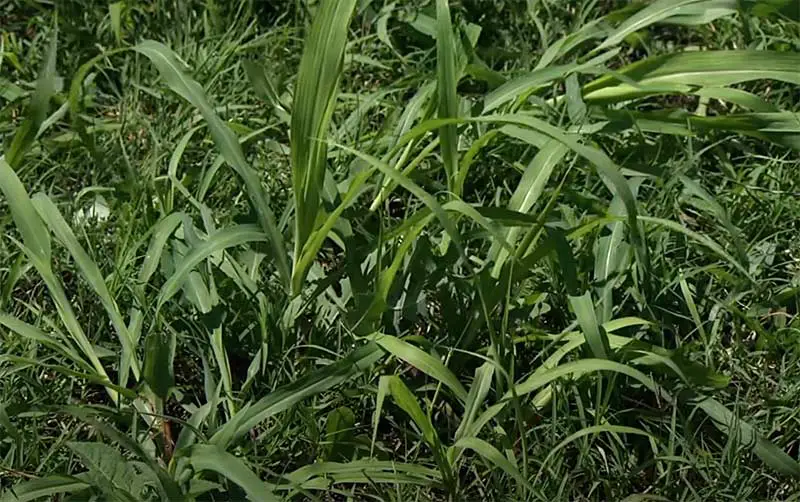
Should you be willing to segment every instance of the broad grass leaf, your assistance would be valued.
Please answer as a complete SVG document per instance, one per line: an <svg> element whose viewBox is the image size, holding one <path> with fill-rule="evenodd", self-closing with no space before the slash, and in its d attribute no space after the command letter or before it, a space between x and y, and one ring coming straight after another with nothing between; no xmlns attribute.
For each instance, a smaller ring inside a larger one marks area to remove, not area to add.
<svg viewBox="0 0 800 502"><path fill-rule="evenodd" d="M112 31L118 44L122 42L122 15L126 7L125 1L118 1L109 4L108 8L109 10L109 17Z"/></svg>
<svg viewBox="0 0 800 502"><path fill-rule="evenodd" d="M293 292L298 293L308 268L298 269L296 264L317 220L327 158L327 131L335 107L338 91L338 85L343 66L344 54L350 21L357 0L333 0L321 3L307 36L298 72L291 119L291 139L292 182L295 204L295 237L294 250L295 268L291 282Z"/></svg>
<svg viewBox="0 0 800 502"><path fill-rule="evenodd" d="M605 18L601 18L589 22L580 27L577 31L572 32L564 36L560 39L550 44L539 60L534 70L539 70L549 66L555 61L563 57L577 47L587 41L607 35L610 29Z"/></svg>
<svg viewBox="0 0 800 502"><path fill-rule="evenodd" d="M589 346L594 357L600 359L610 359L610 348L608 338L605 332L598 322L596 316L592 299L591 293L587 291L582 296L569 296L570 303L574 311L587 343Z"/></svg>
<svg viewBox="0 0 800 502"><path fill-rule="evenodd" d="M110 440L115 442L133 454L153 471L160 484L156 487L163 500L180 501L185 499L181 490L176 482L153 455L146 451L140 442L128 435L122 433L104 421L98 419L83 407L73 406L62 407L64 411L90 425L97 431ZM143 403L139 401L137 406Z"/></svg>
<svg viewBox="0 0 800 502"><path fill-rule="evenodd" d="M467 392L454 374L436 357L402 340L390 335L379 335L374 338L375 342L385 350L391 354L424 373L440 382L451 390L453 393L462 403L466 401L467 396Z"/></svg>
<svg viewBox="0 0 800 502"><path fill-rule="evenodd" d="M717 131L728 131L755 137L800 151L800 117L792 112L762 113L738 113L719 116L701 116L680 110L676 111L643 112L631 111L615 111L607 110L602 113L617 127L635 127L641 131L683 135L689 135L694 132Z"/></svg>
<svg viewBox="0 0 800 502"><path fill-rule="evenodd" d="M779 448L775 444L761 436L753 426L738 418L720 402L710 397L700 397L695 404L707 414L721 431L733 437L742 445L750 449L770 467L778 472L800 479L800 463Z"/></svg>
<svg viewBox="0 0 800 502"><path fill-rule="evenodd" d="M211 443L224 448L230 445L233 440L246 434L254 427L264 420L291 407L309 397L325 391L360 374L383 356L383 352L376 344L372 343L357 349L347 356L334 363L319 369L293 382L278 388L251 405L242 409L236 414L212 436Z"/></svg>
<svg viewBox="0 0 800 502"><path fill-rule="evenodd" d="M49 476L41 478L31 479L17 484L12 487L5 490L0 498L0 502L25 502L47 498L53 499L59 494L71 493L83 490L91 486L90 484L83 480L76 477L68 476Z"/></svg>
<svg viewBox="0 0 800 502"><path fill-rule="evenodd" d="M24 187L10 166L0 156L0 189L4 194L10 207L13 219L23 238L24 244L12 239L21 249L44 281L54 301L59 315L78 346L87 358L101 379L109 380L94 348L79 323L61 283L52 270L51 263L51 251L49 233L36 210ZM107 387L110 396L116 402L117 392Z"/></svg>
<svg viewBox="0 0 800 502"><path fill-rule="evenodd" d="M303 488L327 488L329 484L346 483L358 483L367 484L380 483L426 485L438 485L441 481L441 475L437 470L419 465L392 461L382 461L370 459L363 459L345 463L329 462L321 462L304 466L284 476L294 487ZM330 483L317 483L322 479Z"/></svg>
<svg viewBox="0 0 800 502"><path fill-rule="evenodd" d="M46 346L65 356L86 371L92 371L92 366L83 359L74 349L69 342L47 333L36 327L10 315L0 313L0 324L21 336Z"/></svg>
<svg viewBox="0 0 800 502"><path fill-rule="evenodd" d="M631 427L607 424L601 424L584 428L570 435L559 443L559 444L552 448L541 464L537 478L538 479L548 462L552 459L555 454L569 444L576 440L589 435L594 436L604 432L615 436L619 434L629 434L645 436L650 440L654 450L653 454L658 454L655 450L655 438L649 433L640 429Z"/></svg>
<svg viewBox="0 0 800 502"><path fill-rule="evenodd" d="M400 378L396 376L390 376L388 382L389 390L396 404L409 416L420 431L424 440L432 450L435 459L445 481L445 484L452 488L453 478L452 471L452 467L449 463L438 434L429 417L423 411L416 398L410 390Z"/></svg>
<svg viewBox="0 0 800 502"><path fill-rule="evenodd" d="M652 57L629 65L612 74L606 75L585 85L583 89L583 99L590 104L612 103L669 91L677 93L692 93L699 87L722 87L749 81L769 79L800 85L800 73L796 72L800 64L800 54L789 52L734 50L673 53Z"/></svg>
<svg viewBox="0 0 800 502"><path fill-rule="evenodd" d="M682 234L706 247L729 263L751 281L754 281L747 269L732 256L724 250L721 246L708 236L691 230L674 221L659 218L644 216L640 216L639 220L646 223L652 223Z"/></svg>
<svg viewBox="0 0 800 502"><path fill-rule="evenodd" d="M280 100L279 94L271 80L269 78L264 67L250 60L245 60L242 63L249 81L256 93L269 104L272 106L276 115L280 121L286 124L290 124L291 120L291 116L285 109Z"/></svg>
<svg viewBox="0 0 800 502"><path fill-rule="evenodd" d="M249 165L246 160L237 137L232 131L219 117L209 102L202 87L185 73L176 55L167 47L155 41L144 41L133 48L148 58L156 67L167 85L175 92L198 109L208 125L209 131L215 144L224 158L243 180L247 194L257 214L262 228L268 237L273 253L274 262L280 275L288 286L290 278L288 259L282 236L276 224L274 216L269 206L266 193L257 174Z"/></svg>
<svg viewBox="0 0 800 502"><path fill-rule="evenodd" d="M437 91L439 103L438 110L438 118L454 118L458 116L459 100L457 93L457 85L459 78L456 67L457 52L451 22L448 0L436 0L436 37L437 59ZM462 187L454 185L458 177L458 136L455 124L446 124L441 127L439 131L441 151L449 188L455 195L459 195Z"/></svg>
<svg viewBox="0 0 800 502"><path fill-rule="evenodd" d="M775 104L768 102L763 98L752 93L737 88L721 87L704 87L693 92L694 94L702 98L714 99L748 109L754 112L769 113L775 113L780 111L779 107Z"/></svg>
<svg viewBox="0 0 800 502"><path fill-rule="evenodd" d="M62 375L70 379L82 380L105 388L114 401L120 395L129 399L135 399L138 394L134 391L114 384L109 380L107 376L101 374L93 368L89 369L89 373L79 371L74 368L57 364L49 364L39 361L41 360L9 355L0 355L0 361L11 363L18 368L25 366L34 367Z"/></svg>
<svg viewBox="0 0 800 502"><path fill-rule="evenodd" d="M51 255L51 245L49 232L38 215L24 186L19 179L11 166L4 158L0 156L0 189L5 196L11 211L11 215L18 230L22 236L24 245L45 263L50 263Z"/></svg>
<svg viewBox="0 0 800 502"><path fill-rule="evenodd" d="M351 182L347 192L344 195L340 204L328 215L323 224L312 233L308 238L303 248L299 257L295 259L294 274L295 278L305 277L317 254L344 211L354 203L360 195L364 194L364 185L372 175L375 169L369 169L361 172L356 175ZM295 285L300 288L300 282Z"/></svg>
<svg viewBox="0 0 800 502"><path fill-rule="evenodd" d="M454 444L453 448L468 449L472 450L477 453L487 461L491 467L499 468L523 486L529 491L533 490L530 483L519 471L516 465L515 465L493 446L485 441L476 437L464 437Z"/></svg>
<svg viewBox="0 0 800 502"><path fill-rule="evenodd" d="M612 295L616 274L620 273L628 266L630 246L624 240L624 225L622 221L615 221L605 226L611 233L597 239L597 247L595 256L594 279L601 285L597 288L599 296L597 313L601 324L612 320L613 299ZM608 212L610 216L617 216L622 217L624 213L624 206L620 198L616 197L611 201ZM631 189L636 197L641 178L631 181Z"/></svg>
<svg viewBox="0 0 800 502"><path fill-rule="evenodd" d="M257 227L252 225L235 225L218 231L210 236L199 245L191 249L189 253L178 263L174 272L167 280L162 287L158 298L157 311L167 301L178 292L189 275L197 265L214 254L231 247L251 242L261 242L269 240L267 235Z"/></svg>
<svg viewBox="0 0 800 502"><path fill-rule="evenodd" d="M474 379L465 403L464 411L461 422L454 436L456 441L462 438L470 428L478 412L483 405L490 389L494 374L494 363L487 362L476 369Z"/></svg>
<svg viewBox="0 0 800 502"><path fill-rule="evenodd" d="M146 477L134 468L132 463L125 459L118 450L108 445L97 442L68 442L67 447L80 457L81 461L88 469L86 479L95 487L102 491L105 496L112 500L124 500L134 502L141 500L146 483Z"/></svg>
<svg viewBox="0 0 800 502"><path fill-rule="evenodd" d="M173 366L176 347L176 337L173 330L157 330L150 333L145 340L145 350L143 376L148 385L155 395L163 400L167 399L170 391L175 385Z"/></svg>
<svg viewBox="0 0 800 502"><path fill-rule="evenodd" d="M637 221L637 211L636 202L628 184L619 167L602 150L583 144L578 137L533 116L519 113L513 114L491 115L466 119L429 120L414 128L401 139L401 144L412 140L448 122L469 122L488 123L500 125L513 125L530 129L536 137L553 138L582 157L588 160L596 167L604 182L614 194L621 198L625 206L629 227L635 244L640 267L646 272L649 268L649 255L640 226ZM534 145L542 146L547 139ZM364 154L351 151L364 158ZM391 171L386 165L382 168ZM391 175L397 176L398 172Z"/></svg>
<svg viewBox="0 0 800 502"><path fill-rule="evenodd" d="M527 395L543 387L560 378L568 376L578 378L588 374L606 371L618 373L634 379L653 392L657 392L658 388L654 381L645 374L629 365L605 359L584 359L559 365L534 374L515 386L514 392L508 391L497 404L493 405L485 411L477 418L468 435L477 436L484 426L507 406L510 400Z"/></svg>
<svg viewBox="0 0 800 502"><path fill-rule="evenodd" d="M566 98L568 115L571 123L579 126L583 124L587 116L587 108L585 103L582 98L580 85L577 74L573 73L567 77L565 82L566 90L565 94Z"/></svg>
<svg viewBox="0 0 800 502"><path fill-rule="evenodd" d="M25 119L17 130L6 152L6 160L13 169L18 167L25 153L33 143L41 126L45 122L50 106L50 102L56 92L56 82L57 78L56 69L57 41L58 33L55 29L50 35L51 39L44 56L44 60L37 79L36 86L26 111Z"/></svg>
<svg viewBox="0 0 800 502"><path fill-rule="evenodd" d="M492 243L496 244L507 251L514 251L514 249L506 240L502 231L491 219L486 217L487 213L489 216L493 213L500 215L500 211L495 212L491 210L483 211L482 208L471 205L459 199L455 199L448 202L443 205L443 209L449 212L453 212L467 217L476 223L485 230L491 239ZM510 217L513 213L505 213L503 216ZM529 220L525 222L530 225L533 223Z"/></svg>
<svg viewBox="0 0 800 502"><path fill-rule="evenodd" d="M355 415L351 409L344 406L335 409L328 414L326 424L326 434L325 439L326 443L325 447L327 459L348 461L352 455L354 448L352 442L353 435L356 422Z"/></svg>
<svg viewBox="0 0 800 502"><path fill-rule="evenodd" d="M372 421L373 430L370 448L370 456L372 456L374 452L374 448L377 437L381 414L386 397L388 396L390 391L389 384L391 376L382 376L379 378L375 401L375 408L373 412Z"/></svg>
<svg viewBox="0 0 800 502"><path fill-rule="evenodd" d="M707 0L658 0L649 5L636 13L619 25L614 32L609 35L598 47L593 50L596 52L613 46L623 41L628 35L675 15L676 9L694 4L703 2Z"/></svg>
<svg viewBox="0 0 800 502"><path fill-rule="evenodd" d="M684 195L686 201L700 211L708 213L719 221L729 234L736 251L737 260L744 266L749 267L749 260L741 230L734 224L727 210L707 191L697 182L681 174L680 179L684 186Z"/></svg>
<svg viewBox="0 0 800 502"><path fill-rule="evenodd" d="M524 213L528 213L539 199L555 167L561 162L568 152L568 148L556 140L550 140L537 153L526 168L508 204L508 209ZM495 264L492 272L493 276L498 277L501 269L508 256L508 251L501 249L499 244L493 243L489 253L490 258L495 258ZM505 231L505 238L509 245L514 246L519 234L519 229L510 229Z"/></svg>
<svg viewBox="0 0 800 502"><path fill-rule="evenodd" d="M236 484L244 490L250 500L257 502L276 502L281 500L274 492L274 486L265 483L239 458L214 445L195 445L181 453L188 458L195 471L211 471L221 475Z"/></svg>
<svg viewBox="0 0 800 502"><path fill-rule="evenodd" d="M705 25L710 23L717 19L736 14L743 3L739 0L706 0L684 6L675 10L674 14L661 21L661 24L673 24L693 26L696 25Z"/></svg>
<svg viewBox="0 0 800 502"><path fill-rule="evenodd" d="M140 287L147 285L151 278L158 268L166 244L170 237L186 217L185 213L177 212L168 215L155 224L151 230L151 239L145 254L137 280Z"/></svg>
<svg viewBox="0 0 800 502"><path fill-rule="evenodd" d="M435 198L420 187L409 178L401 173L393 169L381 160L367 154L342 145L336 145L341 149L357 156L376 168L393 181L410 192L422 201L436 216L449 236L463 255L463 249L460 235L454 223L449 217L443 208Z"/></svg>
<svg viewBox="0 0 800 502"><path fill-rule="evenodd" d="M600 66L614 57L618 54L619 50L612 50L594 57L583 63L571 63L560 65L544 67L539 67L526 74L508 81L488 94L484 99L484 114L494 110L510 101L525 97L539 88L549 85L554 81L565 78L575 73L583 72Z"/></svg>

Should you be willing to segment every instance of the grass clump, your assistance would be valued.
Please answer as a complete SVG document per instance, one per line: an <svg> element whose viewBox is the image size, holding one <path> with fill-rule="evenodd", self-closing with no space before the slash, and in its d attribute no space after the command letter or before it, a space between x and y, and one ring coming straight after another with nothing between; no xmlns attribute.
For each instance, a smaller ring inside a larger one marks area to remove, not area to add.
<svg viewBox="0 0 800 502"><path fill-rule="evenodd" d="M109 5L70 0L53 8L12 1L5 9L0 62L0 187L4 206L0 295L0 442L3 499L214 500L789 500L797 491L798 289L797 118L798 16L791 2L676 0L645 2L489 2L487 15L476 2L297 1L277 6L248 1L116 2Z"/></svg>

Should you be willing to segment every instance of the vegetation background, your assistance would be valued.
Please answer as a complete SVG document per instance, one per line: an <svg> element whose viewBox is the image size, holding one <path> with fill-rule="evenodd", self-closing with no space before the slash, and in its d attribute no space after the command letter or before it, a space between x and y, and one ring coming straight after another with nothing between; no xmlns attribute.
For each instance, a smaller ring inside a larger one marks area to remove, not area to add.
<svg viewBox="0 0 800 502"><path fill-rule="evenodd" d="M800 500L800 261L800 3L795 0L458 0L122 0L0 0L0 413L0 500L107 500Z"/></svg>

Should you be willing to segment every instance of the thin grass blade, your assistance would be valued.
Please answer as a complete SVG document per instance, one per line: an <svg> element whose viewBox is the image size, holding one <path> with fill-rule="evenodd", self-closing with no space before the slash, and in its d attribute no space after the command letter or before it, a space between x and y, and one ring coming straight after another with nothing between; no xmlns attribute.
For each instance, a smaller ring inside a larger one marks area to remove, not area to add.
<svg viewBox="0 0 800 502"><path fill-rule="evenodd" d="M273 252L274 262L280 275L288 287L291 276L283 237L276 224L274 216L270 208L266 193L255 171L250 167L245 158L238 139L231 129L221 120L209 102L202 87L185 73L176 55L167 47L155 41L145 41L133 48L148 58L156 67L167 85L176 93L197 108L205 120L215 144L227 162L243 180L247 194L259 218L259 222L267 236Z"/></svg>

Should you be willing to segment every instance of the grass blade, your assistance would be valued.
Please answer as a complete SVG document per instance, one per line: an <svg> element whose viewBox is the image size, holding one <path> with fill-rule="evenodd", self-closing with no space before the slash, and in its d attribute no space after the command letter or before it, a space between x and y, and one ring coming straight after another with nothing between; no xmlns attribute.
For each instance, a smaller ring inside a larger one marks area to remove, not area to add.
<svg viewBox="0 0 800 502"><path fill-rule="evenodd" d="M410 192L422 201L435 215L442 225L445 230L459 250L463 254L460 235L452 220L448 217L446 212L436 199L403 174L393 169L384 162L379 159L345 146L337 145L340 148L348 152L361 158L379 170L390 179Z"/></svg>
<svg viewBox="0 0 800 502"><path fill-rule="evenodd" d="M720 402L712 398L706 397L699 400L696 405L708 415L719 429L729 435L734 435L741 443L749 448L769 466L779 472L800 479L800 463L759 434L750 424L741 420L737 417Z"/></svg>
<svg viewBox="0 0 800 502"><path fill-rule="evenodd" d="M618 27L602 44L593 50L596 52L614 46L621 42L630 34L643 29L651 25L674 15L678 8L700 2L705 0L659 0L649 5L629 18Z"/></svg>
<svg viewBox="0 0 800 502"><path fill-rule="evenodd" d="M18 167L25 153L30 147L34 141L41 125L46 120L50 105L50 101L56 92L56 66L57 38L58 34L56 30L50 35L51 39L45 54L44 61L40 70L35 89L27 109L25 119L16 132L6 153L6 160L12 168Z"/></svg>
<svg viewBox="0 0 800 502"><path fill-rule="evenodd" d="M467 397L467 392L455 376L439 359L404 341L389 335L379 335L373 340L380 346L388 352L424 373L440 382L450 389L453 393L462 403L466 401Z"/></svg>
<svg viewBox="0 0 800 502"><path fill-rule="evenodd" d="M638 220L648 223L653 223L682 234L706 247L728 262L735 268L752 281L754 280L746 268L736 260L733 256L728 253L718 244L705 234L701 234L691 230L674 221L654 217L640 216Z"/></svg>
<svg viewBox="0 0 800 502"><path fill-rule="evenodd" d="M267 241L268 237L257 227L250 225L237 225L217 231L199 245L193 248L176 267L175 271L163 285L159 294L156 310L159 310L164 303L174 296L180 289L189 275L200 262L225 249L246 243Z"/></svg>
<svg viewBox="0 0 800 502"><path fill-rule="evenodd" d="M26 247L44 262L49 263L51 258L51 245L49 233L36 211L23 185L10 165L0 156L0 188L5 196L11 211L12 217Z"/></svg>
<svg viewBox="0 0 800 502"><path fill-rule="evenodd" d="M195 445L181 455L186 456L196 471L211 471L219 474L233 482L242 488L250 500L260 502L277 502L281 500L273 491L273 486L263 482L259 478L242 460L214 445Z"/></svg>
<svg viewBox="0 0 800 502"><path fill-rule="evenodd" d="M33 203L40 216L56 237L68 250L85 279L95 292L99 298L108 315L120 341L122 348L120 378L120 385L124 387L127 381L129 367L133 371L135 381L139 380L140 370L135 348L134 342L120 313L118 307L107 286L100 270L94 260L88 255L59 211L50 199L44 194L40 193L33 196Z"/></svg>
<svg viewBox="0 0 800 502"><path fill-rule="evenodd" d="M383 356L383 353L376 344L369 344L352 352L349 356L316 371L296 381L278 388L246 409L242 410L216 432L211 439L211 443L225 448L236 438L244 435L259 423L267 418L287 409L306 398L324 391L349 379L360 374Z"/></svg>
<svg viewBox="0 0 800 502"><path fill-rule="evenodd" d="M610 355L610 348L607 335L598 322L596 316L592 299L591 293L587 291L582 296L570 296L569 300L572 307L575 312L578 322L582 329L586 341L589 346L594 357L600 359L609 359Z"/></svg>
<svg viewBox="0 0 800 502"><path fill-rule="evenodd" d="M465 436L466 432L470 430L478 411L482 406L485 399L489 392L494 375L494 364L487 362L476 369L474 379L465 404L465 408L462 420L454 436L456 441Z"/></svg>
<svg viewBox="0 0 800 502"><path fill-rule="evenodd" d="M580 438L590 435L596 435L605 432L613 435L622 434L631 434L649 437L652 443L654 440L653 436L649 433L639 429L631 427L606 424L587 427L570 435L553 448L551 450L542 462L540 468L537 478L538 479L548 462L556 453L569 444Z"/></svg>
<svg viewBox="0 0 800 502"><path fill-rule="evenodd" d="M508 209L524 213L528 213L540 197L554 169L566 155L568 150L564 145L555 140L550 140L534 157L526 169L509 202ZM508 256L508 251L501 249L499 244L493 243L488 257L496 259L492 273L493 277L499 277L500 271ZM509 245L514 246L520 229L515 228L505 231L505 238Z"/></svg>
<svg viewBox="0 0 800 502"><path fill-rule="evenodd" d="M477 453L487 461L491 466L499 468L523 486L529 491L534 490L529 482L520 472L518 468L499 451L489 443L476 437L465 437L456 442L453 448L468 449L472 450Z"/></svg>
<svg viewBox="0 0 800 502"><path fill-rule="evenodd" d="M800 73L796 72L800 64L800 54L789 52L732 50L728 51L707 51L675 53L652 57L629 65L614 73L602 77L586 84L583 89L584 100L588 103L602 104L627 100L670 91L676 93L693 93L699 87L722 87L749 81L770 79L800 85Z"/></svg>
<svg viewBox="0 0 800 502"><path fill-rule="evenodd" d="M451 22L448 0L436 0L436 24L437 72L437 90L439 103L438 112L439 118L454 118L458 116L459 99L457 93L458 77L456 67L456 49ZM460 195L462 187L455 185L458 175L458 140L456 124L446 124L439 129L441 152L450 191L456 195Z"/></svg>
<svg viewBox="0 0 800 502"><path fill-rule="evenodd" d="M246 192L258 216L259 220L272 248L274 261L280 275L288 287L290 279L288 259L282 236L275 222L275 218L269 206L266 193L256 173L247 163L236 135L230 129L219 117L209 102L202 87L185 73L176 55L167 47L155 41L145 41L133 48L148 58L156 67L168 86L176 93L198 109L208 125L210 134L220 152L228 163L244 181Z"/></svg>
<svg viewBox="0 0 800 502"><path fill-rule="evenodd" d="M389 390L395 402L412 420L419 429L422 434L424 440L432 450L437 464L439 467L446 485L452 490L453 484L452 466L449 464L437 432L429 418L423 411L416 398L410 390L400 378L396 376L388 377Z"/></svg>
<svg viewBox="0 0 800 502"><path fill-rule="evenodd" d="M324 479L333 483L356 483L371 484L375 483L420 484L424 485L441 483L441 475L436 470L413 464L409 464L390 461L380 461L369 459L363 459L345 463L329 462L321 462L304 466L284 476L288 480L295 486L302 488L312 488L320 486L315 484L315 480ZM327 489L330 485L326 483L320 488Z"/></svg>
<svg viewBox="0 0 800 502"><path fill-rule="evenodd" d="M327 159L327 131L336 103L339 81L342 69L350 19L355 8L356 0L331 0L322 2L307 37L298 73L291 120L291 145L292 179L295 203L294 269L291 283L293 292L298 293L308 268L298 269L297 264L302 251L316 224Z"/></svg>
<svg viewBox="0 0 800 502"><path fill-rule="evenodd" d="M12 487L5 491L0 502L26 502L49 497L53 499L57 494L70 493L83 490L90 486L88 483L78 478L69 476L49 476L43 478L27 480Z"/></svg>
<svg viewBox="0 0 800 502"><path fill-rule="evenodd" d="M573 74L585 71L600 66L618 54L619 50L612 50L594 57L583 63L572 63L540 68L538 67L529 73L511 80L489 93L484 100L484 113L487 113L510 101L527 95L539 88L548 85L553 81L565 78Z"/></svg>

